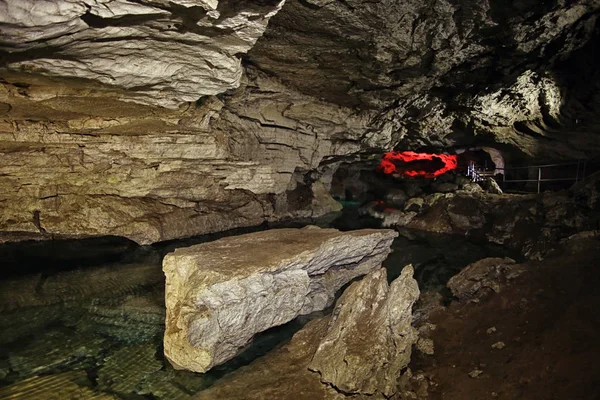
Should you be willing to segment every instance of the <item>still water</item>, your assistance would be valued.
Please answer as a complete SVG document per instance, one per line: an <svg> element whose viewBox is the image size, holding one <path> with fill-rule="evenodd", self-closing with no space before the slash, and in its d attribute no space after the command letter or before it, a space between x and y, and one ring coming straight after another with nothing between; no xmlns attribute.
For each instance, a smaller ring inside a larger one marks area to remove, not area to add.
<svg viewBox="0 0 600 400"><path fill-rule="evenodd" d="M268 228L264 226L143 247L119 238L107 238L0 245L0 258L3 262L0 301L0 398L30 399L184 399L208 387L225 375L284 343L313 316L306 316L258 335L246 351L231 361L204 374L174 370L163 357L162 340L165 313L164 298L164 279L161 269L162 256L176 248L213 240L226 235L241 234ZM464 237L405 231L393 243L393 252L384 263L390 280L395 279L406 264L412 263L421 291L435 291L444 294L444 283L463 267L481 258L507 255L503 249L471 242ZM328 224L343 230L378 226L376 221L345 217Z"/></svg>

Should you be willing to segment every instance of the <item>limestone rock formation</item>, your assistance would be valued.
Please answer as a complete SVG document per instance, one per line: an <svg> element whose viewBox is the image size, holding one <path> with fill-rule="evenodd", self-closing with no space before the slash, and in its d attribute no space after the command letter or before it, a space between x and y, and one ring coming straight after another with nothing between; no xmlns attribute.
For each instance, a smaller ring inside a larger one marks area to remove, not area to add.
<svg viewBox="0 0 600 400"><path fill-rule="evenodd" d="M340 206L329 198L326 174L342 163L396 148L414 149L427 145L439 148L496 142L527 158L550 160L592 157L600 151L593 119L600 120L600 77L593 54L598 52L598 36L594 36L600 1L515 2L507 6L470 0L438 1L431 5L412 0L374 2L303 0L242 2L210 0L0 0L0 178L0 241L64 237L116 235L146 244L290 218L319 216Z"/></svg>
<svg viewBox="0 0 600 400"><path fill-rule="evenodd" d="M37 236L42 238L111 235L124 236L142 244L254 225L283 218L317 216L339 207L328 195L326 188L311 185L304 175L317 168L324 158L354 152L361 148L359 140L368 119L352 115L352 111L291 92L278 83L259 75L230 96L226 103L213 97L197 107L174 111L122 102L106 94L84 86L62 88L45 79L11 79L9 83L0 83L0 101L11 105L0 125L0 201L3 205L0 226L5 240L20 240Z"/></svg>
<svg viewBox="0 0 600 400"><path fill-rule="evenodd" d="M0 22L2 26L0 50L8 53L4 61L6 67L13 71L33 72L55 77L82 78L100 82L114 88L126 89L119 97L126 100L177 108L182 102L193 102L206 95L214 95L239 86L243 70L239 56L249 50L264 31L270 18L279 11L285 0L237 4L216 0L137 1L121 0L22 0L18 1L2 0L0 4Z"/></svg>
<svg viewBox="0 0 600 400"><path fill-rule="evenodd" d="M501 284L520 275L523 271L523 268L510 258L486 258L471 264L466 267L448 281L447 286L460 301L478 300L476 299L483 296L489 291L500 292L501 288Z"/></svg>
<svg viewBox="0 0 600 400"><path fill-rule="evenodd" d="M382 220L382 225L399 229L405 228L445 234L466 235L510 248L519 252L530 259L541 259L562 239L583 230L595 230L599 226L598 197L600 174L594 174L568 190L557 192L547 192L539 194L506 194L498 195L471 189L469 182L453 193L432 193L420 198L412 198L407 203L408 209L413 211L402 212L388 208L385 203L379 204L371 203L360 210L366 214Z"/></svg>
<svg viewBox="0 0 600 400"><path fill-rule="evenodd" d="M369 274L359 282L355 282L345 291L337 302L326 335L321 341L308 368L321 374L321 381L329 383L344 393L370 395L381 393L388 397L395 393L401 371L410 363L411 349L418 338L417 332L412 326L412 306L419 296L418 284L413 278L413 269L411 265L404 268L400 276L388 286L386 270L382 268Z"/></svg>
<svg viewBox="0 0 600 400"><path fill-rule="evenodd" d="M228 238L177 250L164 258L163 267L166 277L166 330L164 340L165 355L176 368L203 372L234 357L257 333L289 321L300 315L323 309L332 303L335 292L350 280L378 268L389 253L391 243L397 233L385 230L363 230L348 232L311 227L300 229L271 230Z"/></svg>
<svg viewBox="0 0 600 400"><path fill-rule="evenodd" d="M253 65L280 78L287 84L302 91L338 104L380 110L373 125L379 133L372 138L393 148L399 143L416 147L425 144L440 146L458 145L457 141L473 139L475 135L491 134L504 143L524 147L531 156L543 156L544 151L567 158L589 152L584 143L590 143L581 132L569 132L579 138L569 145L556 127L571 120L573 115L560 115L565 104L571 102L565 95L574 95L560 73L547 73L557 64L579 48L593 35L600 6L599 0L560 1L551 3L515 2L506 5L468 0L438 1L432 4L409 0L401 1L388 0L366 3L356 0L340 1L315 1L289 0L283 9L270 22L269 28L248 54ZM519 124L536 127L534 131L520 128ZM560 151L553 151L558 139ZM557 126L548 126L548 121L555 121ZM590 58L588 50L581 58ZM530 144L541 143L540 149Z"/></svg>
<svg viewBox="0 0 600 400"><path fill-rule="evenodd" d="M317 374L308 370L307 366L315 352L320 340L326 333L329 317L324 317L310 322L302 329L294 335L290 342L228 375L209 388L191 397L190 400L236 399L253 400L267 400L271 399L286 400L343 400L347 397L328 385L321 383Z"/></svg>

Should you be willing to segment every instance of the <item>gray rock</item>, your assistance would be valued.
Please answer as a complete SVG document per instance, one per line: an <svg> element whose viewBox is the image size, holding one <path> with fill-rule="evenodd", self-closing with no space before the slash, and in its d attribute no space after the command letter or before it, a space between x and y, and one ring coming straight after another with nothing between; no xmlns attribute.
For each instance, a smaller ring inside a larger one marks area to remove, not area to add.
<svg viewBox="0 0 600 400"><path fill-rule="evenodd" d="M393 212L384 213L382 225L384 227L401 227L409 224L412 220L418 214L415 212L406 212L397 211Z"/></svg>
<svg viewBox="0 0 600 400"><path fill-rule="evenodd" d="M323 381L331 384L344 393L370 395L378 393L390 397L397 389L399 376L410 360L412 346L418 339L416 329L412 327L412 307L419 295L418 283L412 278L413 268L409 265L404 268L400 276L388 286L386 269L382 269L372 272L360 281L352 284L337 301L327 333L321 342L309 366L311 370L319 372Z"/></svg>
<svg viewBox="0 0 600 400"><path fill-rule="evenodd" d="M242 72L239 54L247 52L266 29L269 18L279 11L284 1L268 5L245 4L239 7L231 7L217 0L192 0L180 2L146 1L49 0L41 2L34 0L22 0L18 2L2 0L0 4L0 20L3 26L2 50L10 52L6 64L10 70L31 70L51 76L84 78L122 89L121 98L125 100L176 108L183 102L193 102L206 95L214 95L239 86ZM53 49L51 58L42 52L34 56L34 50L40 48ZM197 16L193 22L186 20L186 12Z"/></svg>
<svg viewBox="0 0 600 400"><path fill-rule="evenodd" d="M416 344L416 349L420 351L422 353L428 355L432 355L435 353L433 340L428 338L421 338L423 337L419 338Z"/></svg>
<svg viewBox="0 0 600 400"><path fill-rule="evenodd" d="M397 233L386 230L362 230L347 232L311 227L300 229L272 230L222 239L178 250L164 257L163 267L166 277L166 328L164 340L165 355L175 368L203 372L232 358L242 350L256 333L287 322L300 315L323 309L332 303L336 291L353 278L367 273L379 267L390 251L390 246Z"/></svg>
<svg viewBox="0 0 600 400"><path fill-rule="evenodd" d="M458 185L454 183L450 182L442 182L444 183L440 183L433 185L433 190L437 191L435 192L446 193L454 192L458 189Z"/></svg>
<svg viewBox="0 0 600 400"><path fill-rule="evenodd" d="M495 180L489 176L486 180L487 191L490 193L495 194L503 194L503 191Z"/></svg>
<svg viewBox="0 0 600 400"><path fill-rule="evenodd" d="M395 207L403 207L408 198L408 196L403 190L399 189L391 189L385 196L385 201L391 205Z"/></svg>
<svg viewBox="0 0 600 400"><path fill-rule="evenodd" d="M455 230L462 232L466 232L473 229L482 228L486 222L486 216L479 202L474 202L473 199L458 196L451 199L447 207L447 214Z"/></svg>
<svg viewBox="0 0 600 400"><path fill-rule="evenodd" d="M501 289L501 285L512 279L517 277L524 272L523 267L515 263L515 261L509 258L485 258L469 265L448 281L446 286L452 291L453 295L461 301L474 301L483 296L490 290L498 293Z"/></svg>
<svg viewBox="0 0 600 400"><path fill-rule="evenodd" d="M101 389L127 396L136 391L138 385L146 378L162 368L162 361L156 357L157 349L157 345L150 342L131 347L125 347L118 350L106 358L104 364L98 371L98 385Z"/></svg>
<svg viewBox="0 0 600 400"><path fill-rule="evenodd" d="M248 400L266 400L270 399L293 400L303 399L310 400L343 400L348 398L330 386L321 382L318 374L310 371L307 367L327 329L331 317L325 317L310 321L307 325L295 334L291 341L259 358L250 364L235 371L216 382L213 386L194 395L189 400L241 399Z"/></svg>
<svg viewBox="0 0 600 400"><path fill-rule="evenodd" d="M476 193L483 192L483 188L478 184L474 182L469 181L461 186L461 190L465 191L467 193Z"/></svg>
<svg viewBox="0 0 600 400"><path fill-rule="evenodd" d="M405 205L404 210L407 212L416 212L418 213L422 208L424 204L424 202L423 198L417 197L413 197L408 200Z"/></svg>

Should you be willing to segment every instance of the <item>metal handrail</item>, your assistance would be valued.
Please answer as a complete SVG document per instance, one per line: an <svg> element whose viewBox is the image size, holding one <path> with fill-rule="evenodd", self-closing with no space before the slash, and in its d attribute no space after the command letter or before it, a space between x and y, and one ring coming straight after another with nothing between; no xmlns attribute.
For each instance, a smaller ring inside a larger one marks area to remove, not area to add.
<svg viewBox="0 0 600 400"><path fill-rule="evenodd" d="M538 165L528 166L516 167L512 167L494 168L497 170L515 170L519 169L540 168L552 167L561 166L576 165L583 162L587 162L587 160L576 160L578 161L574 161L562 163L548 164Z"/></svg>
<svg viewBox="0 0 600 400"><path fill-rule="evenodd" d="M541 193L541 182L548 182L571 181L579 182L577 181L585 179L587 160L578 160L576 161L561 163L537 165L520 167L511 167L497 168L497 170L501 170L505 172L503 175L503 187L506 183L529 182L537 182L537 193ZM562 178L542 178L542 169L563 166L573 166L578 165L574 177ZM506 172L512 170L534 169L537 168L537 179L506 179ZM580 171L582 162L583 164L583 171L580 177Z"/></svg>
<svg viewBox="0 0 600 400"><path fill-rule="evenodd" d="M541 182L577 181L585 179L587 160L578 160L569 162L561 163L537 165L518 167L506 167L496 168L495 171L504 171L502 180L503 188L505 189L507 183L537 182L537 193L541 193ZM573 165L578 165L574 177L562 178L542 178L542 169L564 166L570 166ZM537 168L537 179L506 179L506 171L517 170L523 170L534 169ZM486 174L482 174L480 168L479 170L475 164L469 164L467 171L467 176L471 177L474 182L485 180ZM580 170L583 163L583 170L580 176Z"/></svg>

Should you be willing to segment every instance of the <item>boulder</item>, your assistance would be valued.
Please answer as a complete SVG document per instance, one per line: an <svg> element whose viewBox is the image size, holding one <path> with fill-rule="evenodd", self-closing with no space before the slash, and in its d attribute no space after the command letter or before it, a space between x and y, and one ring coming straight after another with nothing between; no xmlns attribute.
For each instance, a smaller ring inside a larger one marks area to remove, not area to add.
<svg viewBox="0 0 600 400"><path fill-rule="evenodd" d="M434 184L433 186L433 190L437 192L446 193L454 192L458 189L458 185L450 182L441 182L443 183Z"/></svg>
<svg viewBox="0 0 600 400"><path fill-rule="evenodd" d="M474 301L483 296L490 290L498 293L501 289L501 283L505 282L518 276L525 271L520 265L515 264L515 260L508 258L485 258L469 265L447 282L447 286L460 301Z"/></svg>
<svg viewBox="0 0 600 400"><path fill-rule="evenodd" d="M470 181L461 186L461 190L465 191L467 193L479 193L483 192L483 191L482 187L478 184Z"/></svg>
<svg viewBox="0 0 600 400"><path fill-rule="evenodd" d="M397 211L385 213L382 223L382 227L389 227L391 228L404 226L410 223L411 221L417 214L416 212L406 212Z"/></svg>
<svg viewBox="0 0 600 400"><path fill-rule="evenodd" d="M417 331L412 327L412 306L419 296L418 284L413 278L413 267L410 265L404 268L399 278L388 286L386 269L382 269L372 272L359 282L355 282L345 291L336 304L327 333L321 342L309 366L311 370L320 372L322 381L331 384L343 393L368 395L382 394L388 397L395 393L398 385L397 379L410 360L412 346L418 339Z"/></svg>
<svg viewBox="0 0 600 400"><path fill-rule="evenodd" d="M409 197L403 190L399 189L391 189L385 196L385 202L395 207L403 207Z"/></svg>
<svg viewBox="0 0 600 400"><path fill-rule="evenodd" d="M415 197L411 198L406 202L404 210L407 212L419 212L423 208L424 202L423 198L419 197Z"/></svg>
<svg viewBox="0 0 600 400"><path fill-rule="evenodd" d="M494 194L503 194L503 190L500 187L496 181L496 180L491 177L486 178L486 187L488 192Z"/></svg>
<svg viewBox="0 0 600 400"><path fill-rule="evenodd" d="M319 375L308 370L307 366L315 352L320 340L326 332L330 317L323 317L311 321L303 328L294 335L290 342L269 353L257 359L247 366L243 367L224 377L209 388L198 393L189 399L193 400L237 399L252 400L342 400L348 398L328 385L321 383Z"/></svg>
<svg viewBox="0 0 600 400"><path fill-rule="evenodd" d="M335 292L352 279L378 268L390 252L390 246L397 233L389 230L361 230L349 232L313 227L273 230L232 237L177 250L164 257L163 267L166 277L166 328L164 340L165 355L175 368L203 372L234 357L248 344L256 333L285 323L301 315L324 309L333 302Z"/></svg>

